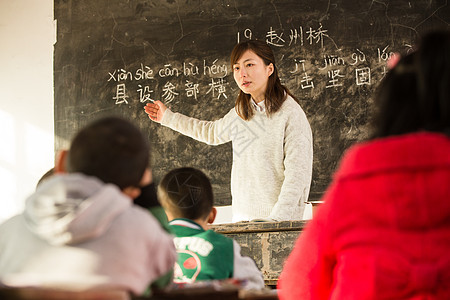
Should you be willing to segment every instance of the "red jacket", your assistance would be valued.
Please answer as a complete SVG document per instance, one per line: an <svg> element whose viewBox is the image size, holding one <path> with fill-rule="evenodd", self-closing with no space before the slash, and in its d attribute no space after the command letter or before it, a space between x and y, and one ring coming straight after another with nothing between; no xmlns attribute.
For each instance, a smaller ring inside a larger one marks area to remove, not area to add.
<svg viewBox="0 0 450 300"><path fill-rule="evenodd" d="M331 185L324 196L324 202L300 236L283 269L278 286L280 299L359 299L450 299L450 137L438 134L423 132L376 140L355 146L347 152Z"/></svg>

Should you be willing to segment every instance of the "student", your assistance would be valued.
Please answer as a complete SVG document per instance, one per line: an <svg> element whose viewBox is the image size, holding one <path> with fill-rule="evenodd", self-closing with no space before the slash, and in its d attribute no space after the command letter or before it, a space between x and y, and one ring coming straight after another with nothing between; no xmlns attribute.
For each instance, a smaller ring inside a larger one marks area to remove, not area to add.
<svg viewBox="0 0 450 300"><path fill-rule="evenodd" d="M251 258L241 256L240 247L237 242L223 235L207 229L214 220L217 212L213 205L213 194L210 182L206 175L197 169L189 168L179 168L171 171L163 177L158 187L158 193L161 203L167 214L172 232L177 236L174 240L178 253L178 261L175 267L174 282L194 282L198 280L207 280L232 278L245 281L245 289L260 289L264 287L264 282L261 273Z"/></svg>
<svg viewBox="0 0 450 300"><path fill-rule="evenodd" d="M295 220L303 218L304 207L309 194L312 172L312 162L313 150L311 129L305 114L293 95L280 82L273 52L265 42L251 40L236 45L231 54L231 62L235 80L240 89L235 106L221 119L214 121L203 121L172 112L162 102L148 103L144 108L150 119L190 137L214 146L232 141L233 153L233 162L231 178L232 210L233 222L260 219L270 221Z"/></svg>
<svg viewBox="0 0 450 300"><path fill-rule="evenodd" d="M286 262L279 281L279 299L450 299L450 183L450 31L437 31L424 36L416 51L403 57L381 82L375 101L378 107L378 112L374 122L374 139L354 146L345 155L330 187L324 197L324 202L300 236L292 252Z"/></svg>
<svg viewBox="0 0 450 300"><path fill-rule="evenodd" d="M156 192L155 185L151 177L151 183L140 188L141 191L139 196L133 200L133 203L149 211L158 221L162 227L166 232L171 233L168 222L167 217L157 198ZM173 275L173 268L168 273L159 278L152 282L150 287L146 291L142 296L150 296L152 292L152 289L163 289L167 287L172 283ZM37 188L44 181L48 179L54 175L54 168L50 168L38 181Z"/></svg>
<svg viewBox="0 0 450 300"><path fill-rule="evenodd" d="M140 188L141 191L139 196L134 199L133 203L147 210L155 217L166 232L171 233L168 222L167 217L157 198L155 185L151 177L151 183L147 185ZM155 280L142 296L150 296L153 289L163 289L167 287L172 283L173 275L173 268L167 274ZM38 181L37 188L44 181L48 179L54 175L54 168L50 168Z"/></svg>
<svg viewBox="0 0 450 300"><path fill-rule="evenodd" d="M144 208L148 210L158 221L162 227L165 231L171 234L172 233L169 225L167 217L164 210L160 204L159 199L158 201L157 196L154 181L153 183L153 179L151 183L141 188L141 194L134 200L134 204ZM150 296L153 290L159 289L160 290L170 286L173 281L173 268L169 272L154 281L144 295L146 296Z"/></svg>
<svg viewBox="0 0 450 300"><path fill-rule="evenodd" d="M149 147L145 138L138 129L129 122L115 117L107 117L93 122L79 132L72 141L69 151L61 151L54 169L55 174L44 180L37 188L36 192L27 199L24 212L8 220L0 226L0 281L9 286L25 286L48 287L72 290L86 290L102 288L114 288L127 290L137 295L141 294L153 280L170 271L176 259L176 253L172 237L163 230L155 218L143 209L133 204L132 200L140 195L140 187L148 184L151 179L151 172L148 167L149 157Z"/></svg>
<svg viewBox="0 0 450 300"><path fill-rule="evenodd" d="M151 183L141 188L141 193L138 197L134 199L134 204L146 209L158 220L160 224L167 232L171 233L166 214L159 201L157 197L156 189L153 179Z"/></svg>

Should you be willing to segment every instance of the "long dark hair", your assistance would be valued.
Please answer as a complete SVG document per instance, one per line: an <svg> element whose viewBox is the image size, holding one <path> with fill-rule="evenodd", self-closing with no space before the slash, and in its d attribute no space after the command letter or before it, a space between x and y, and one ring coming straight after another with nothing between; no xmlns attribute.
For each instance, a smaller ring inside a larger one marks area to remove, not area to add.
<svg viewBox="0 0 450 300"><path fill-rule="evenodd" d="M439 30L431 32L423 36L415 51L402 57L394 68L388 72L379 87L375 99L378 110L373 121L374 132L372 138L384 137L409 133L423 130L442 133L450 136L450 31Z"/></svg>
<svg viewBox="0 0 450 300"><path fill-rule="evenodd" d="M281 83L278 74L278 70L275 63L274 53L268 44L264 42L256 40L249 40L237 44L232 51L230 58L231 68L247 50L251 50L262 59L266 66L273 64L274 70L268 80L268 84L265 93L265 106L266 112L269 116L279 110L289 94L292 97L298 102L294 95L284 86ZM246 94L240 90L235 105L238 115L245 120L250 120L254 113L253 109L250 102L251 96L250 94Z"/></svg>

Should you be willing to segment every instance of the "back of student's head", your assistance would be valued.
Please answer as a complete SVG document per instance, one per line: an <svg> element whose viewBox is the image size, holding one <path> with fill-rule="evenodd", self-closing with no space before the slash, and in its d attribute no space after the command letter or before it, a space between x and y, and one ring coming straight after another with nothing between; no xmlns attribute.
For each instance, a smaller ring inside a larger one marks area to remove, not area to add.
<svg viewBox="0 0 450 300"><path fill-rule="evenodd" d="M149 146L146 139L138 128L128 121L117 117L106 117L95 121L91 123L78 132L74 138L71 144L67 160L67 168L68 172L79 172L88 175L97 177L106 183L113 183L122 189L131 186L138 186L145 170L148 166L149 160Z"/></svg>
<svg viewBox="0 0 450 300"><path fill-rule="evenodd" d="M450 136L450 31L443 30L431 32L423 36L415 51L402 57L392 70L388 72L379 87L376 99L378 111L374 120L374 137L384 137L415 132L422 130L443 133Z"/></svg>
<svg viewBox="0 0 450 300"><path fill-rule="evenodd" d="M162 206L175 218L185 218L194 220L207 218L213 207L213 194L212 187L208 178L204 173L199 170L192 168L179 168L173 170L166 174L160 182L158 188L158 195Z"/></svg>

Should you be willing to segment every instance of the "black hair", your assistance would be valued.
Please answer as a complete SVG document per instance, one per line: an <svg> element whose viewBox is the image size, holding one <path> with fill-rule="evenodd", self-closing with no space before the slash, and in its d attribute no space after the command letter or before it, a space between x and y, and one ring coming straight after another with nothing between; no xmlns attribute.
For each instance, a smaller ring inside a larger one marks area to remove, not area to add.
<svg viewBox="0 0 450 300"><path fill-rule="evenodd" d="M211 184L207 176L200 170L188 167L172 170L164 176L158 186L158 194L161 204L165 210L171 213L174 218L185 218L193 220L203 218L203 219L207 218L213 207L213 193Z"/></svg>
<svg viewBox="0 0 450 300"><path fill-rule="evenodd" d="M149 162L149 145L139 129L127 120L117 117L107 117L94 121L79 132L72 141L67 160L67 170L70 172L79 172L88 175L97 177L106 183L113 183L122 189L132 186L139 186L140 182Z"/></svg>
<svg viewBox="0 0 450 300"><path fill-rule="evenodd" d="M374 131L373 138L384 137L422 131L428 131L442 133L450 136L450 30L437 30L424 35L415 51L402 57L394 68L388 72L378 88L375 100L377 109L373 122Z"/></svg>

